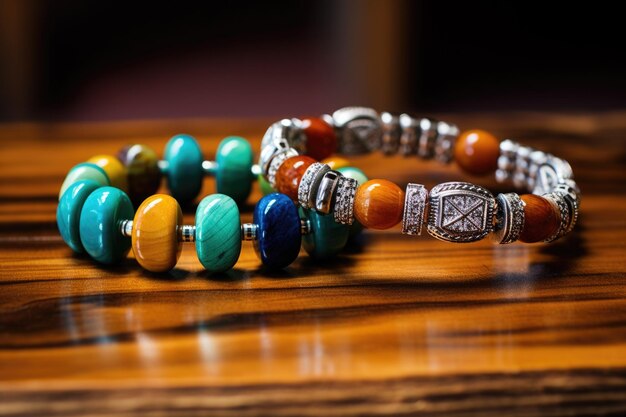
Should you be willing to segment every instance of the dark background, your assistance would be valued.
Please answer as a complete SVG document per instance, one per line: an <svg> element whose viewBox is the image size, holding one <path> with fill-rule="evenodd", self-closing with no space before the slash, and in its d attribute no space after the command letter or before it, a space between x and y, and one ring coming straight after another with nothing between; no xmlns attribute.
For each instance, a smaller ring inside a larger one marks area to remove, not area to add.
<svg viewBox="0 0 626 417"><path fill-rule="evenodd" d="M343 105L363 104L386 110L422 112L516 110L596 111L626 107L625 31L622 16L609 5L594 2L573 8L572 3L554 4L547 2L473 2L386 0L349 0L246 2L154 2L54 0L0 0L0 120L102 120L177 117L275 117L329 112Z"/></svg>

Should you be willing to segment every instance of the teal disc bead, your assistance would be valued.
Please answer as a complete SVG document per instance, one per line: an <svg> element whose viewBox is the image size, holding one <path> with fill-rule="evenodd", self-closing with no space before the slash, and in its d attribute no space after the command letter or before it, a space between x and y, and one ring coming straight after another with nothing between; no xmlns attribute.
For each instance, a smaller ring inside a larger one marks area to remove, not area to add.
<svg viewBox="0 0 626 417"><path fill-rule="evenodd" d="M241 250L241 230L238 206L232 198L223 194L214 194L204 198L197 207L195 220L196 226L195 246L198 258L207 271L213 273L226 271L232 268L238 260Z"/></svg>
<svg viewBox="0 0 626 417"><path fill-rule="evenodd" d="M239 204L245 203L250 193L252 184L254 177L251 171L253 163L253 152L250 143L242 137L235 136L231 136L223 139L219 144L216 155L216 178L217 192L230 196Z"/></svg>
<svg viewBox="0 0 626 417"><path fill-rule="evenodd" d="M197 142L192 136L185 134L180 134L171 138L166 145L164 155L164 159L167 163L166 176L171 195L182 204L193 201L200 192L204 175L202 165L204 159L200 148Z"/></svg>
<svg viewBox="0 0 626 417"><path fill-rule="evenodd" d="M67 174L59 192L59 201L67 189L75 182L83 180L90 180L94 181L102 186L107 186L111 184L108 177L104 170L98 165L91 163L81 163L74 166Z"/></svg>
<svg viewBox="0 0 626 417"><path fill-rule="evenodd" d="M84 252L84 248L81 242L79 230L81 211L88 196L97 189L102 186L94 180L80 180L70 185L61 198L57 207L56 218L58 228L62 238L72 250L78 253Z"/></svg>
<svg viewBox="0 0 626 417"><path fill-rule="evenodd" d="M133 206L128 196L122 190L108 186L99 188L91 193L84 202L81 212L79 232L81 242L86 252L97 261L104 264L113 264L122 260L127 254L131 246L131 238L122 235L120 228L123 220L132 220L134 216Z"/></svg>
<svg viewBox="0 0 626 417"><path fill-rule="evenodd" d="M369 180L368 178L362 170L355 167L348 166L336 169L346 177L353 179L357 181L358 185L361 185ZM350 227L350 237L354 236L358 234L363 230L363 227L356 219Z"/></svg>
<svg viewBox="0 0 626 417"><path fill-rule="evenodd" d="M333 215L323 215L313 210L299 208L299 213L301 218L309 222L310 228L310 233L302 235L302 241L303 247L310 256L316 259L327 259L336 256L345 246L348 240L350 232L350 226L336 223Z"/></svg>

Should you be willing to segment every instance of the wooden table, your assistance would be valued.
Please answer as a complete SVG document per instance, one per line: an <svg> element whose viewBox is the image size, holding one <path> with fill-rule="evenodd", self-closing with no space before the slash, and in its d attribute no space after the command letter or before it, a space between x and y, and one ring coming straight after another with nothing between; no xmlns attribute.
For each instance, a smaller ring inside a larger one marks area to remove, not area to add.
<svg viewBox="0 0 626 417"><path fill-rule="evenodd" d="M235 270L226 275L208 276L201 268L191 245L185 247L177 269L167 276L143 272L132 258L117 267L106 268L70 252L57 233L55 219L58 189L68 168L96 153L114 153L124 144L140 141L160 151L168 137L183 130L197 136L207 156L212 157L219 139L230 134L246 136L257 145L268 120L192 120L90 124L29 124L0 126L0 416L207 415L245 416L252 415L463 415L625 415L626 401L626 113L554 115L524 114L441 116L464 127L481 127L564 157L571 162L583 193L581 221L569 240L549 245L495 245L487 241L462 246L440 242L428 236L403 236L398 229L368 233L335 262L311 262L304 253L289 269L279 273L264 272L247 242ZM372 177L384 177L400 183L422 182L428 185L464 177L457 169L407 158L374 155L354 159ZM492 179L467 178L501 192ZM249 221L257 189L242 215ZM213 192L213 180L206 179L204 193Z"/></svg>

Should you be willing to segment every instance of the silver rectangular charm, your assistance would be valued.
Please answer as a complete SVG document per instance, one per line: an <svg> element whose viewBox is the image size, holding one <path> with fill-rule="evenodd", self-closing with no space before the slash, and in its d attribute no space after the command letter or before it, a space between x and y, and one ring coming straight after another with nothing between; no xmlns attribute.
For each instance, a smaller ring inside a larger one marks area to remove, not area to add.
<svg viewBox="0 0 626 417"><path fill-rule="evenodd" d="M406 188L405 195L404 210L402 224L402 233L410 235L420 235L424 219L425 210L428 194L426 188L420 184L409 183Z"/></svg>

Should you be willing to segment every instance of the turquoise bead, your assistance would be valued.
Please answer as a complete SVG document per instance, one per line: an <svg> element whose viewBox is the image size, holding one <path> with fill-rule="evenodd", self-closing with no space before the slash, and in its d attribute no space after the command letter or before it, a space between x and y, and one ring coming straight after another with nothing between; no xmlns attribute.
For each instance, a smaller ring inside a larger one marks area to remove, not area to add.
<svg viewBox="0 0 626 417"><path fill-rule="evenodd" d="M67 174L59 192L59 201L67 189L74 183L81 180L93 180L101 186L107 186L111 184L108 177L104 170L98 165L91 163L81 163L74 166Z"/></svg>
<svg viewBox="0 0 626 417"><path fill-rule="evenodd" d="M99 188L90 194L85 201L81 212L79 229L80 239L85 250L92 258L104 264L113 264L118 262L126 256L131 246L131 238L122 235L120 231L121 223L125 220L132 220L134 216L133 207L129 197L122 191L116 188L107 186Z"/></svg>
<svg viewBox="0 0 626 417"><path fill-rule="evenodd" d="M202 168L203 156L200 148L197 142L192 136L185 134L180 134L171 138L166 145L164 159L167 163L166 175L171 195L182 204L193 201L200 192L204 173Z"/></svg>
<svg viewBox="0 0 626 417"><path fill-rule="evenodd" d="M216 173L216 178L217 192L230 196L239 204L245 203L250 193L253 179L254 179L251 170L253 163L253 153L252 148L248 141L241 137L235 136L230 136L222 140L219 145L217 150L216 157L217 168Z"/></svg>
<svg viewBox="0 0 626 417"><path fill-rule="evenodd" d="M196 251L198 258L208 272L223 272L232 268L238 260L241 250L241 234L239 212L236 202L228 196L223 194L214 194L204 198L197 207L196 216Z"/></svg>
<svg viewBox="0 0 626 417"><path fill-rule="evenodd" d="M346 177L356 180L359 185L363 184L369 180L368 178L362 170L355 167L348 166L336 169ZM356 219L350 227L350 237L354 236L358 234L363 230L363 227Z"/></svg>
<svg viewBox="0 0 626 417"><path fill-rule="evenodd" d="M80 239L79 228L81 211L85 201L92 192L101 187L101 185L95 181L91 180L81 180L70 185L62 196L57 208L56 218L59 231L63 239L72 250L79 253L85 252Z"/></svg>
<svg viewBox="0 0 626 417"><path fill-rule="evenodd" d="M310 233L302 236L303 247L310 256L317 259L327 259L335 256L344 248L348 240L350 229L350 225L343 225L335 222L332 215L323 215L313 210L300 208L299 211L301 219L308 220L311 228Z"/></svg>

